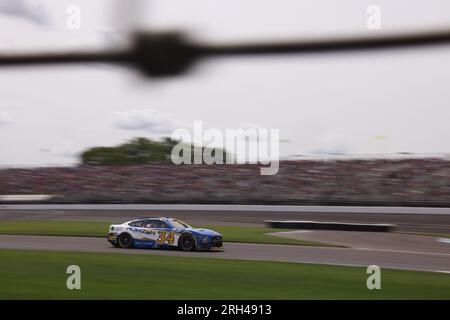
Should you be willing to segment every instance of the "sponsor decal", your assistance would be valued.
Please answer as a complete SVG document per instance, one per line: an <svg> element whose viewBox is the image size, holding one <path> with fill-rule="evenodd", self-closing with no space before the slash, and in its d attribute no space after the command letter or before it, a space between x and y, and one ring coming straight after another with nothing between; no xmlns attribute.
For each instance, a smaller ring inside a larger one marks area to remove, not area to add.
<svg viewBox="0 0 450 320"><path fill-rule="evenodd" d="M156 232L152 230L142 229L143 228L128 227L127 229L128 231L140 233L152 235L156 235Z"/></svg>

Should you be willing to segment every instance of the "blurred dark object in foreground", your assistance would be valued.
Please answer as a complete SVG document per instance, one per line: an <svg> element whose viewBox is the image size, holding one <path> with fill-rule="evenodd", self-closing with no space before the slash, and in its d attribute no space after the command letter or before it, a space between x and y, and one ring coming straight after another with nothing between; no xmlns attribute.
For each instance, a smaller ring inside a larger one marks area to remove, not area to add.
<svg viewBox="0 0 450 320"><path fill-rule="evenodd" d="M187 72L196 62L205 58L231 56L253 56L264 55L332 53L346 51L382 50L409 47L432 46L450 43L450 29L445 29L426 32L391 34L386 34L379 36L371 36L305 40L278 41L222 44L198 43L192 41L181 32L145 32L137 33L134 37L133 45L129 49L120 51L74 52L40 53L4 55L0 53L0 66L21 66L53 64L92 63L106 63L124 65L135 68L147 76L156 77L178 76Z"/></svg>
<svg viewBox="0 0 450 320"><path fill-rule="evenodd" d="M392 206L450 206L450 161L442 159L405 159L389 160L376 160L281 161L279 173L273 176L260 176L260 165L183 165L161 164L126 166L89 166L24 169L0 169L0 195L20 195L44 194L57 195L51 202L64 203L184 203L255 204L318 205L369 205Z"/></svg>

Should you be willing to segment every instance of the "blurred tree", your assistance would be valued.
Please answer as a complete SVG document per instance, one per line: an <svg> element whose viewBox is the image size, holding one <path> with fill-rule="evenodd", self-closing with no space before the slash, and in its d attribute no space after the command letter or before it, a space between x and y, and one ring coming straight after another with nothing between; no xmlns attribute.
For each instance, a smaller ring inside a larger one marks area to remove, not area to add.
<svg viewBox="0 0 450 320"><path fill-rule="evenodd" d="M94 147L84 151L81 155L82 164L95 165L133 165L155 163L172 163L171 158L172 148L177 145L180 141L174 141L167 137L159 141L154 141L150 139L139 137L128 142L114 147ZM205 153L214 153L219 151L221 149L208 149L191 146L191 158L193 164L194 153L200 152ZM225 164L226 155L226 151L222 150L223 152L223 161ZM189 144L185 146L189 149Z"/></svg>

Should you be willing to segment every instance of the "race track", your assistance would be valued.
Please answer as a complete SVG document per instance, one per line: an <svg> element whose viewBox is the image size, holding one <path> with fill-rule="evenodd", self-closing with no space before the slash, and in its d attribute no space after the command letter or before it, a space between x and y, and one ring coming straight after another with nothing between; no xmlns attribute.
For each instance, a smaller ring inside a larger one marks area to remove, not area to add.
<svg viewBox="0 0 450 320"><path fill-rule="evenodd" d="M209 252L189 252L135 249L127 250L112 248L105 239L80 237L64 237L0 235L0 248L11 249L74 251L149 254L157 254L175 256L197 256L215 258L265 260L343 265L366 266L373 264L382 267L417 270L450 272L450 243L438 242L438 237L411 235L392 233L311 231L280 235L298 239L345 246L346 248L234 243L225 243L225 250ZM330 221L360 223L386 223L395 224L398 231L443 233L450 234L450 208L362 207L276 206L198 205L29 205L0 205L0 221L5 220L99 220L115 222L122 222L144 216L169 216L176 217L194 225L264 225L264 219Z"/></svg>
<svg viewBox="0 0 450 320"><path fill-rule="evenodd" d="M76 237L34 236L0 235L0 249L18 249L64 251L96 252L124 254L137 254L200 257L231 259L240 259L259 260L282 261L300 263L314 263L340 265L362 266L366 267L373 264L381 267L390 268L429 271L450 272L450 252L423 252L415 250L389 250L373 248L348 248L316 247L238 243L224 243L224 250L217 250L209 252L183 252L175 250L140 249L120 249L114 248L103 238Z"/></svg>
<svg viewBox="0 0 450 320"><path fill-rule="evenodd" d="M297 220L320 221L332 221L356 223L380 223L395 224L399 231L442 233L450 233L450 208L373 207L325 206L278 206L256 205L124 205L117 204L103 205L56 205L42 205L24 204L22 205L0 205L0 220L99 220L117 222L121 222L144 216L170 216L178 218L194 225L263 225L265 220Z"/></svg>

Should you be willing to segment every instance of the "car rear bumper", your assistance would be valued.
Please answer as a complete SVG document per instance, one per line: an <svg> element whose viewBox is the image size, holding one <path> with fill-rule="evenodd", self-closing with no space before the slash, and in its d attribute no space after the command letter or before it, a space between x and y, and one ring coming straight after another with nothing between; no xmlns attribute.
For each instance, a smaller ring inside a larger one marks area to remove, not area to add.
<svg viewBox="0 0 450 320"><path fill-rule="evenodd" d="M117 233L108 233L107 237L107 241L110 243L114 245L116 245L117 241Z"/></svg>

